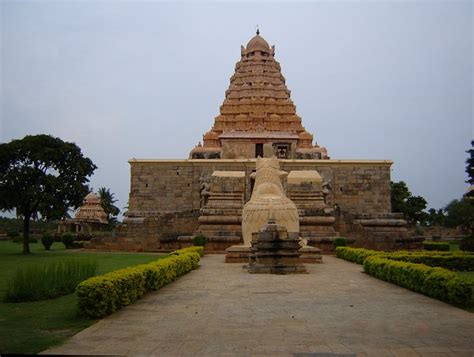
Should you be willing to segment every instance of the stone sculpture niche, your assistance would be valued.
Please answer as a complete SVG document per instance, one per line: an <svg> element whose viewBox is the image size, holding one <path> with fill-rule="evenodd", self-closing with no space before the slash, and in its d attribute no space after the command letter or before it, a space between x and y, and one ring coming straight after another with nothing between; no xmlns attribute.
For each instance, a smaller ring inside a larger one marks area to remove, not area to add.
<svg viewBox="0 0 474 357"><path fill-rule="evenodd" d="M280 170L279 163L275 156L269 159L265 158L257 158L256 163L256 171L253 175L255 176L255 183L251 198L244 207L242 214L242 233L245 246L250 246L252 239L252 234L257 232L266 225L270 217L270 210L277 225L285 227L288 232L299 232L299 219L297 207L290 199L285 196L281 180L287 173Z"/></svg>

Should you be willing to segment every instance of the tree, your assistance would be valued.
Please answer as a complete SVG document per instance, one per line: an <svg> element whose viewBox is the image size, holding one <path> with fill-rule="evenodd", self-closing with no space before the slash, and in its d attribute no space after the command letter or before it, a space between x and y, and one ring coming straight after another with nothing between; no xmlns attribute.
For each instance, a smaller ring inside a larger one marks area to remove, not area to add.
<svg viewBox="0 0 474 357"><path fill-rule="evenodd" d="M460 200L454 200L445 207L446 216L445 221L445 225L449 227L456 227L460 226L468 233L472 236L474 233L474 202L468 198L464 198Z"/></svg>
<svg viewBox="0 0 474 357"><path fill-rule="evenodd" d="M102 187L98 190L98 194L101 200L102 207L107 215L107 218L110 226L114 226L117 222L116 216L120 213L120 209L113 204L118 201L114 198L114 194L109 191L111 190L104 187Z"/></svg>
<svg viewBox="0 0 474 357"><path fill-rule="evenodd" d="M466 161L466 168L465 170L468 175L468 180L465 182L471 184L469 185L474 185L474 140L472 141L471 142L471 147L472 148L465 152L469 154L468 160L467 158Z"/></svg>
<svg viewBox="0 0 474 357"><path fill-rule="evenodd" d="M29 135L22 139L14 140L9 143L0 144L0 209L10 210L14 208L23 219L23 254L29 254L29 235L30 219L38 214L47 219L57 219L63 217L70 207L76 208L80 206L89 189L86 183L96 168L92 161L88 158L84 157L79 147L72 143L65 142L49 135Z"/></svg>
<svg viewBox="0 0 474 357"><path fill-rule="evenodd" d="M422 223L426 222L427 214L424 210L427 206L427 202L423 197L419 196L410 196L406 201L405 211L404 213L407 220L412 223L416 224L417 222Z"/></svg>
<svg viewBox="0 0 474 357"><path fill-rule="evenodd" d="M427 202L423 197L419 196L413 196L404 181L398 182L391 182L391 199L392 211L395 212L403 213L405 219L410 223L415 224L418 222L423 223L427 217L427 213L422 211L426 208Z"/></svg>
<svg viewBox="0 0 474 357"><path fill-rule="evenodd" d="M445 216L443 209L439 209L437 210L431 207L428 211L428 215L426 220L429 226L444 226Z"/></svg>
<svg viewBox="0 0 474 357"><path fill-rule="evenodd" d="M411 196L411 194L404 180L399 182L390 182L391 188L391 203L392 211L395 212L404 213L405 209L405 203L407 199Z"/></svg>

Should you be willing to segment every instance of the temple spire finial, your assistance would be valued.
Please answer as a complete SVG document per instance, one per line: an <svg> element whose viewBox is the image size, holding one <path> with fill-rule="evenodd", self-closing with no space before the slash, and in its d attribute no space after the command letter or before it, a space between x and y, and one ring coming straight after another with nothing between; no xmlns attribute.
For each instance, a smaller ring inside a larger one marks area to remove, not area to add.
<svg viewBox="0 0 474 357"><path fill-rule="evenodd" d="M256 26L256 34L259 35L260 33L258 23Z"/></svg>

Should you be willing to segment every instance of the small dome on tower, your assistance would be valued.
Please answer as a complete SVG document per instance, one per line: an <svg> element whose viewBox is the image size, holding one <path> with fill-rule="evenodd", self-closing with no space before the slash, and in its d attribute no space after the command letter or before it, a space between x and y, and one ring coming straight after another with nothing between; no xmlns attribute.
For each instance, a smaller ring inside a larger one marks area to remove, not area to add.
<svg viewBox="0 0 474 357"><path fill-rule="evenodd" d="M100 198L94 192L90 192L84 199L84 202L87 203L100 203Z"/></svg>
<svg viewBox="0 0 474 357"><path fill-rule="evenodd" d="M246 52L248 53L256 51L262 51L260 52L270 53L271 51L269 44L267 43L265 39L259 35L259 31L248 43L246 47Z"/></svg>
<svg viewBox="0 0 474 357"><path fill-rule="evenodd" d="M313 135L309 133L306 131L299 133L299 138L302 140L311 140L312 142L313 138Z"/></svg>
<svg viewBox="0 0 474 357"><path fill-rule="evenodd" d="M204 140L218 140L219 136L217 133L211 130L204 134Z"/></svg>

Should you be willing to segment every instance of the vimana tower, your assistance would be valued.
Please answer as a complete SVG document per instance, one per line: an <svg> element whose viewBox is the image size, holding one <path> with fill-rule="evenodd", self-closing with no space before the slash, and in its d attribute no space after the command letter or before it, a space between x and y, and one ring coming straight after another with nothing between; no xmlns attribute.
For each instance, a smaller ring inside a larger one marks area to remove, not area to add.
<svg viewBox="0 0 474 357"><path fill-rule="evenodd" d="M354 245L377 249L411 248L419 244L417 239L410 237L405 222L400 215L391 212L390 193L390 171L392 160L330 160L327 150L313 142L313 135L306 131L293 103L279 64L275 58L275 46L270 46L258 32L245 46L241 46L240 59L237 63L223 102L211 128L191 151L188 159L155 160L151 159L130 159L131 177L128 213L115 237L95 238L90 247L110 249L154 251L176 249L190 244L197 233L207 236L206 250L220 252L229 247L243 242L241 225L243 207L250 199L253 188L257 157L267 158L276 157L283 172L282 185L288 198L294 202L298 210L300 235L311 245L327 251L332 249L332 240L341 235L353 241Z"/></svg>

